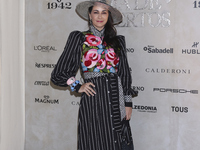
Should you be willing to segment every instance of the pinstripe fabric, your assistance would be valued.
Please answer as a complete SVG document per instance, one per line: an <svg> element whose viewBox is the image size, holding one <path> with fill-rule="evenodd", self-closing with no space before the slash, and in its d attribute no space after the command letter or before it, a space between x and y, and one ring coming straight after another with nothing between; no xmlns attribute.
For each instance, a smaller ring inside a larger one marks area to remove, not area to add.
<svg viewBox="0 0 200 150"><path fill-rule="evenodd" d="M127 59L126 52L125 37L123 36L117 36L119 37L118 39L120 43L120 44L122 47L120 59L118 69L119 67L118 72L118 74L121 80L122 85L124 94L125 98L126 96L125 102L130 103L132 103L132 96L137 96L138 92L133 90L131 87L132 82L132 78L131 75L130 70Z"/></svg>
<svg viewBox="0 0 200 150"><path fill-rule="evenodd" d="M65 47L63 52L58 61L51 75L51 80L55 85L62 86L68 86L67 84L67 80L72 77L75 77L76 73L80 66L81 56L82 45L85 39L84 35L79 31L73 31L75 32L71 32L69 36Z"/></svg>
<svg viewBox="0 0 200 150"><path fill-rule="evenodd" d="M78 141L79 150L120 150L120 135L121 127L120 116L117 85L116 75L104 75L106 76L101 76L88 79L85 79L85 82L91 82L95 85L94 89L96 92L95 96L88 96L84 93L82 94L79 111L79 143ZM119 110L116 113L115 109Z"/></svg>
<svg viewBox="0 0 200 150"><path fill-rule="evenodd" d="M125 111L125 98L123 94L123 91L120 78L118 76L118 88L119 94L119 98L118 102L119 100L119 105L121 116L121 120L123 120L126 114ZM107 73L93 72L88 72L84 73L84 78L87 79L95 77L105 76Z"/></svg>
<svg viewBox="0 0 200 150"><path fill-rule="evenodd" d="M84 79L85 82L91 82L95 84L94 90L98 93L93 96L88 96L84 93L82 93L80 104L79 112L78 127L78 150L121 150L121 117L119 101L119 88L121 92L121 88L119 86L119 82L118 78L120 78L123 91L123 93L127 98L130 95L135 95L136 93L131 88L131 77L128 64L126 57L125 50L125 40L123 36L119 36L119 41L122 46L121 54L117 74L109 73L103 76L95 77ZM85 40L84 36L80 31L75 31L70 34L64 50L55 67L51 75L51 79L53 83L59 86L67 86L66 82L70 77L74 77L80 65L82 45Z"/></svg>

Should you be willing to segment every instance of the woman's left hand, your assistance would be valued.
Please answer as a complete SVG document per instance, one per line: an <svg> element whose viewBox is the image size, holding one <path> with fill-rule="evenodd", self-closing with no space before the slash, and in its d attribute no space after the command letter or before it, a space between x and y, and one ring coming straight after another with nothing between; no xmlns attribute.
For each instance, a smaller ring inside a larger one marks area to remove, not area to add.
<svg viewBox="0 0 200 150"><path fill-rule="evenodd" d="M132 111L132 107L125 107L126 113L126 120L130 120L131 119Z"/></svg>

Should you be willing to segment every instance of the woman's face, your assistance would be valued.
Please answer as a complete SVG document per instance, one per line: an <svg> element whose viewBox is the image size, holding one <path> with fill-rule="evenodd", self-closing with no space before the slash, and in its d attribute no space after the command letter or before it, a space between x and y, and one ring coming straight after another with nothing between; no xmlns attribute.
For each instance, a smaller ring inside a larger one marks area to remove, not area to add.
<svg viewBox="0 0 200 150"><path fill-rule="evenodd" d="M92 10L90 14L89 15L90 19L92 22L95 28L99 30L100 31L103 29L108 20L109 13L107 8L105 7L103 6L105 5L94 5Z"/></svg>

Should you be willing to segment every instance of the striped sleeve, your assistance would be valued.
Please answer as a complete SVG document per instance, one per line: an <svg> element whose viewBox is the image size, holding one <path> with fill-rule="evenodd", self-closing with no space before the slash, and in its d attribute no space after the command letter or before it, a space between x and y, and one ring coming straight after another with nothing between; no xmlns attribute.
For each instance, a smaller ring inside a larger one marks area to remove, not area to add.
<svg viewBox="0 0 200 150"><path fill-rule="evenodd" d="M137 96L138 92L133 90L131 86L132 82L132 79L130 70L127 58L126 51L125 37L123 36L118 36L118 39L121 46L122 47L121 52L119 64L118 69L118 74L121 80L124 94L125 102L125 106L130 107L132 107L132 97Z"/></svg>
<svg viewBox="0 0 200 150"><path fill-rule="evenodd" d="M80 66L81 56L82 43L84 42L84 35L79 31L75 31L71 32L66 43L64 50L57 62L57 63L54 69L51 74L51 80L55 85L67 87L67 80L72 77L75 77L76 73L78 70Z"/></svg>

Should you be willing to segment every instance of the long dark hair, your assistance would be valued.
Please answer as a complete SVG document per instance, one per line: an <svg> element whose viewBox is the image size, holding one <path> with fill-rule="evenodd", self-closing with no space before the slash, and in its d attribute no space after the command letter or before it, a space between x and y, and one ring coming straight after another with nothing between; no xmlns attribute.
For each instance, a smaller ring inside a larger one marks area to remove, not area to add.
<svg viewBox="0 0 200 150"><path fill-rule="evenodd" d="M114 50L118 57L119 55L120 57L120 53L121 45L119 43L119 41L117 37L117 31L115 27L114 28L113 19L110 11L108 11L109 13L108 20L106 24L105 23L105 27L104 36L103 43L106 42L108 46L111 46ZM93 7L92 5L88 10L90 14L91 14ZM89 19L88 22L89 27L91 23Z"/></svg>

